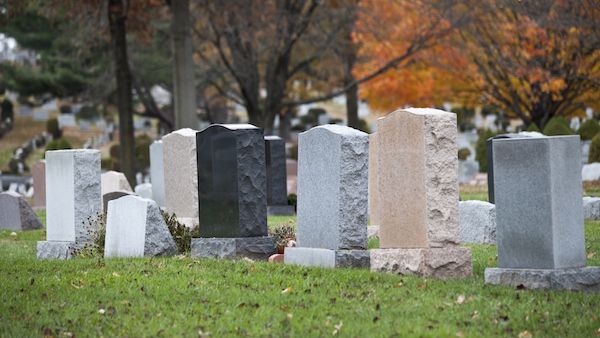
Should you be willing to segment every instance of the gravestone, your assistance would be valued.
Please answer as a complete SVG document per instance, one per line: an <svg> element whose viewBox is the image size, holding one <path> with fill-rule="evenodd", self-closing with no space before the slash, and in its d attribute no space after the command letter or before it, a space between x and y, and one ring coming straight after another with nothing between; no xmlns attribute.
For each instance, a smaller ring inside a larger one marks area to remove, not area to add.
<svg viewBox="0 0 600 338"><path fill-rule="evenodd" d="M73 127L77 126L76 119L74 115L68 114L60 114L58 117L59 128L69 127Z"/></svg>
<svg viewBox="0 0 600 338"><path fill-rule="evenodd" d="M292 159L287 159L286 162L286 166L287 186L287 190L288 194L297 194L297 161Z"/></svg>
<svg viewBox="0 0 600 338"><path fill-rule="evenodd" d="M555 137L503 137L490 139L491 161L493 176L493 195L496 207L498 267L485 269L485 282L491 284L505 284L530 288L562 288L578 290L600 290L600 267L585 267L585 245L583 220L580 145L579 136L557 136Z"/></svg>
<svg viewBox="0 0 600 338"><path fill-rule="evenodd" d="M235 256L245 256L253 258L267 258L276 251L274 238L267 236L265 143L263 137L263 130L248 124L213 124L197 134L197 154L200 238L192 238L191 251L193 257L208 257L227 258Z"/></svg>
<svg viewBox="0 0 600 338"><path fill-rule="evenodd" d="M33 207L45 207L46 203L46 193L45 170L45 160L39 160L32 165L31 169L33 184L34 193L33 196Z"/></svg>
<svg viewBox="0 0 600 338"><path fill-rule="evenodd" d="M459 240L458 211L458 163L456 138L457 130L455 114L435 109L410 108L396 111L377 120L378 163L376 188L379 195L380 225L380 249L371 250L371 270L376 271L384 271L402 274L412 274L445 278L452 277L464 277L472 274L471 254L470 249L458 246Z"/></svg>
<svg viewBox="0 0 600 338"><path fill-rule="evenodd" d="M74 250L80 249L91 242L93 234L96 230L96 218L101 214L100 151L87 150L59 150L46 152L46 241L38 241L37 246L37 257L41 259L52 258L67 259L72 257Z"/></svg>
<svg viewBox="0 0 600 338"><path fill-rule="evenodd" d="M282 215L280 216L294 215L294 206L288 205L287 196L286 158L285 153L285 142L282 138L275 136L265 136L266 173L267 181L267 215Z"/></svg>
<svg viewBox="0 0 600 338"><path fill-rule="evenodd" d="M353 128L336 125L326 125L313 128L299 135L298 173L297 240L298 247L286 248L284 258L285 264L297 264L309 266L334 267L369 267L369 253L367 249L368 167L369 143L369 135Z"/></svg>
<svg viewBox="0 0 600 338"><path fill-rule="evenodd" d="M153 142L150 146L150 172L152 187L152 194L153 198L161 208L165 206L165 204L164 162L163 159L163 142L160 140Z"/></svg>
<svg viewBox="0 0 600 338"><path fill-rule="evenodd" d="M459 161L459 183L463 184L467 184L473 181L475 177L479 172L479 162L472 159L468 159L463 161Z"/></svg>
<svg viewBox="0 0 600 338"><path fill-rule="evenodd" d="M596 162L594 163L584 164L582 167L582 181L595 181L600 180L600 163Z"/></svg>
<svg viewBox="0 0 600 338"><path fill-rule="evenodd" d="M593 220L600 220L600 198L596 197L590 197L586 196L584 197L583 198L583 207L584 219Z"/></svg>
<svg viewBox="0 0 600 338"><path fill-rule="evenodd" d="M19 230L31 230L44 228L36 216L33 210L21 195L14 192L0 192L0 229Z"/></svg>
<svg viewBox="0 0 600 338"><path fill-rule="evenodd" d="M496 244L496 218L495 205L484 201L468 200L470 201L459 201L459 225L460 243Z"/></svg>
<svg viewBox="0 0 600 338"><path fill-rule="evenodd" d="M122 190L131 192L133 191L126 177L123 173L115 171L109 171L101 174L101 191L102 195L109 193L109 192Z"/></svg>
<svg viewBox="0 0 600 338"><path fill-rule="evenodd" d="M152 184L148 183L137 184L134 190L137 195L143 198L153 200L152 189Z"/></svg>
<svg viewBox="0 0 600 338"><path fill-rule="evenodd" d="M171 256L177 253L176 245L161 214L160 208L154 201L133 195L123 197L109 202L106 227L105 257L142 257Z"/></svg>
<svg viewBox="0 0 600 338"><path fill-rule="evenodd" d="M165 207L168 212L175 214L180 222L185 224L190 227L198 223L198 175L197 170L198 164L196 150L196 135L197 131L187 128L177 130L166 135L162 138L163 144L163 167L164 173Z"/></svg>
<svg viewBox="0 0 600 338"><path fill-rule="evenodd" d="M368 182L369 186L368 193L369 198L368 202L369 214L369 222L371 226L379 225L380 223L377 207L378 207L378 198L377 189L375 189L375 184L377 181L377 163L378 159L377 152L377 146L376 133L369 134L369 161Z"/></svg>
<svg viewBox="0 0 600 338"><path fill-rule="evenodd" d="M115 190L102 195L103 212L106 216L108 209L108 204L110 201L118 199L125 196L133 195L134 194L130 191L122 190Z"/></svg>

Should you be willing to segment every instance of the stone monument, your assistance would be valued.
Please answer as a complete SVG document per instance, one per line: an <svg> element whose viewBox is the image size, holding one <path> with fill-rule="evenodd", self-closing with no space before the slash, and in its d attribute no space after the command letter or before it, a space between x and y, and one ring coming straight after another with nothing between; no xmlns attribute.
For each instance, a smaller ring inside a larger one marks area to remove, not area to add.
<svg viewBox="0 0 600 338"><path fill-rule="evenodd" d="M46 199L45 166L45 160L40 160L32 165L31 170L33 182L34 191L33 198L33 206L35 207L44 208L46 205Z"/></svg>
<svg viewBox="0 0 600 338"><path fill-rule="evenodd" d="M372 226L376 226L380 224L380 221L377 208L378 204L378 198L377 189L375 189L375 184L377 181L377 158L378 160L377 151L377 146L376 133L369 134L369 167L368 182L369 186L368 193L369 198L368 202L369 218L369 224Z"/></svg>
<svg viewBox="0 0 600 338"><path fill-rule="evenodd" d="M22 196L15 192L6 191L8 192L0 192L0 229L17 230L30 230L43 228L43 226L38 219L33 210Z"/></svg>
<svg viewBox="0 0 600 338"><path fill-rule="evenodd" d="M126 177L123 173L115 171L108 171L101 174L101 194L103 195L113 191L117 191L121 190L128 191L132 192L133 191Z"/></svg>
<svg viewBox="0 0 600 338"><path fill-rule="evenodd" d="M275 136L265 136L266 173L267 181L267 215L274 215L287 216L295 214L294 207L288 204L287 193L286 157L285 150L285 142L282 138Z"/></svg>
<svg viewBox="0 0 600 338"><path fill-rule="evenodd" d="M165 206L165 181L164 172L163 149L163 144L162 140L158 140L153 142L150 147L150 172L152 187L152 194L153 198L161 208Z"/></svg>

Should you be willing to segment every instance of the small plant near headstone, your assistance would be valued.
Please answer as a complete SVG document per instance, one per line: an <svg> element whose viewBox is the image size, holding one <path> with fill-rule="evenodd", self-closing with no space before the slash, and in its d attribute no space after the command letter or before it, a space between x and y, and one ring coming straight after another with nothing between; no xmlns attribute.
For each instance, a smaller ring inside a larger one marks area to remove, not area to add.
<svg viewBox="0 0 600 338"><path fill-rule="evenodd" d="M591 163L600 162L600 134L597 134L592 140L591 144L590 145L588 163Z"/></svg>
<svg viewBox="0 0 600 338"><path fill-rule="evenodd" d="M295 210L297 207L297 195L292 193L288 195L288 205L293 205Z"/></svg>
<svg viewBox="0 0 600 338"><path fill-rule="evenodd" d="M287 247L290 241L295 241L296 237L295 228L293 224L279 224L269 230L269 235L275 237L278 253L283 254L284 252L284 248Z"/></svg>
<svg viewBox="0 0 600 338"><path fill-rule="evenodd" d="M99 213L95 216L91 216L86 220L84 221L85 227L83 228L89 229L88 234L92 241L81 249L75 252L75 256L83 258L103 258L104 254L106 231L106 218L103 213Z"/></svg>
<svg viewBox="0 0 600 338"><path fill-rule="evenodd" d="M600 131L600 125L596 120L592 119L585 121L580 127L577 133L581 136L581 140L590 140L594 138Z"/></svg>
<svg viewBox="0 0 600 338"><path fill-rule="evenodd" d="M537 125L533 122L531 122L526 131L531 132L540 132L541 134L541 131Z"/></svg>
<svg viewBox="0 0 600 338"><path fill-rule="evenodd" d="M466 160L471 154L471 151L467 148L462 148L458 150L458 159L462 161Z"/></svg>
<svg viewBox="0 0 600 338"><path fill-rule="evenodd" d="M178 253L185 254L190 252L191 245L191 241L192 237L199 237L199 227L197 226L190 228L178 222L176 215L172 213L161 211L162 215L171 235L177 246Z"/></svg>
<svg viewBox="0 0 600 338"><path fill-rule="evenodd" d="M479 137L475 148L476 154L476 159L479 163L479 168L480 172L487 172L487 147L486 140L497 135L498 134L490 130L483 130L479 132Z"/></svg>

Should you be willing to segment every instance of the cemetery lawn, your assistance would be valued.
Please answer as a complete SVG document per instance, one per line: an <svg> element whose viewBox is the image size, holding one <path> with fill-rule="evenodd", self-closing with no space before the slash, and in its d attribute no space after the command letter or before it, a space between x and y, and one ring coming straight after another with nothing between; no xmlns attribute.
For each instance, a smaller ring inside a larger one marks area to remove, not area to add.
<svg viewBox="0 0 600 338"><path fill-rule="evenodd" d="M43 230L12 234L8 230L0 233L0 337L17 337L47 335L58 336L215 336L347 336L356 337L379 336L493 336L534 337L595 336L600 334L600 294L560 291L528 291L505 287L483 285L483 271L486 266L495 266L495 246L473 245L474 276L468 279L445 281L345 269L333 270L244 261L194 260L185 256L155 259L75 259L68 261L39 261L35 259L36 241L45 238ZM589 265L600 265L600 222L586 222L586 247ZM286 219L271 219L271 223L286 222Z"/></svg>

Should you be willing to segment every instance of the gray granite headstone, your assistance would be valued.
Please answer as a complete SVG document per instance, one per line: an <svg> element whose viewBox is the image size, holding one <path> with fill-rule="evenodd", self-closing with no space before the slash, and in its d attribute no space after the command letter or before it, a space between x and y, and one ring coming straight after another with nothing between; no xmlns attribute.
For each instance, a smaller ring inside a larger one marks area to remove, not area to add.
<svg viewBox="0 0 600 338"><path fill-rule="evenodd" d="M110 201L118 199L122 197L131 195L134 194L130 191L124 190L115 190L117 191L113 191L103 194L102 196L103 206L103 210L104 214L106 214L108 209L108 204Z"/></svg>
<svg viewBox="0 0 600 338"><path fill-rule="evenodd" d="M163 151L163 142L160 140L153 142L150 146L150 172L152 187L152 194L153 198L159 206L164 207L165 205L165 183L164 174Z"/></svg>
<svg viewBox="0 0 600 338"><path fill-rule="evenodd" d="M197 140L198 186L200 230L200 237L215 237L228 238L262 236L267 236L266 207L267 194L266 188L265 143L263 137L263 130L252 125L246 124L214 124L196 134Z"/></svg>
<svg viewBox="0 0 600 338"><path fill-rule="evenodd" d="M21 230L41 229L43 226L37 218L33 210L20 194L13 192L2 192L0 195L0 229Z"/></svg>
<svg viewBox="0 0 600 338"><path fill-rule="evenodd" d="M496 216L495 205L484 201L471 200L467 201L459 201L459 234L461 243L469 243L492 244L496 244Z"/></svg>
<svg viewBox="0 0 600 338"><path fill-rule="evenodd" d="M298 214L297 237L299 247L319 248L336 250L341 249L367 249L368 164L368 134L352 128L336 125L326 125L313 128L299 135L298 176Z"/></svg>
<svg viewBox="0 0 600 338"><path fill-rule="evenodd" d="M137 196L127 196L109 202L107 217L105 249L105 257L149 257L173 255L177 253L177 247L162 216L159 208L156 202Z"/></svg>
<svg viewBox="0 0 600 338"><path fill-rule="evenodd" d="M558 136L554 137L524 137L491 139L493 175L493 191L496 209L498 252L498 268L555 269L584 267L585 263L585 249L583 220L580 145L579 136Z"/></svg>
<svg viewBox="0 0 600 338"><path fill-rule="evenodd" d="M265 144L266 163L267 181L267 205L287 205L286 167L285 142L282 138L275 136L264 136Z"/></svg>
<svg viewBox="0 0 600 338"><path fill-rule="evenodd" d="M46 152L46 215L47 241L38 242L38 258L62 258L60 257L52 257L52 252L63 252L68 248L81 248L92 241L92 236L95 231L95 220L101 212L100 152L96 150L59 150ZM61 250L54 251L45 249L53 248L57 245L61 246Z"/></svg>

